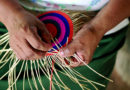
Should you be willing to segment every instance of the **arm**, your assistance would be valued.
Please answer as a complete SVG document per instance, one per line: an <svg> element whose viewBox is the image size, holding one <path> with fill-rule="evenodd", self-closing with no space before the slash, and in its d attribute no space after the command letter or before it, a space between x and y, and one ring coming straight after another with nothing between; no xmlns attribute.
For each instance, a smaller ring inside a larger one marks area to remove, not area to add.
<svg viewBox="0 0 130 90"><path fill-rule="evenodd" d="M0 14L1 12L0 16L0 20L4 23L6 23L6 22L9 18L10 16L11 18L12 14L16 14L22 11L24 11L24 10L19 4L17 0L0 0Z"/></svg>
<svg viewBox="0 0 130 90"><path fill-rule="evenodd" d="M92 21L91 23L92 25L95 29L95 30L99 31L100 30L103 34L104 35L107 31L111 29L118 24L123 20L128 17L130 16L130 0L110 0L110 1L107 6L102 9Z"/></svg>
<svg viewBox="0 0 130 90"><path fill-rule="evenodd" d="M130 0L110 0L110 1L95 17L88 23L84 25L81 29L76 35L73 39L73 40L68 46L64 48L60 51L60 55L64 57L73 56L74 52L75 53L83 60L88 64L91 60L94 52L99 42L106 32L108 31L119 23L125 18L130 16ZM81 63L82 65L82 62ZM73 68L73 65L72 66Z"/></svg>
<svg viewBox="0 0 130 90"><path fill-rule="evenodd" d="M50 43L51 37L44 25L43 23L34 16L28 12L26 11L19 5L18 0L0 0L0 21L7 27L9 34L10 38L9 40L10 46L14 51L16 55L19 59L37 59L43 57L48 50L49 50L51 46ZM46 42L43 42L41 38L38 34L38 31L43 33L44 35L43 37Z"/></svg>

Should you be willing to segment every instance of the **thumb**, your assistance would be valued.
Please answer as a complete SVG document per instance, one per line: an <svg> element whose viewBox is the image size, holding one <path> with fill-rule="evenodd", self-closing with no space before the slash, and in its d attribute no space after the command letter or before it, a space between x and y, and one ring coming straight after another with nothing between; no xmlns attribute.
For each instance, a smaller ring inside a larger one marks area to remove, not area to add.
<svg viewBox="0 0 130 90"><path fill-rule="evenodd" d="M45 26L40 20L38 24L38 29L39 29L38 33L44 42L46 42L50 44L51 44L52 35L51 35Z"/></svg>
<svg viewBox="0 0 130 90"><path fill-rule="evenodd" d="M73 56L76 51L76 48L74 44L72 43L74 42L71 43L67 46L63 48L59 51L60 56L64 57L68 57Z"/></svg>

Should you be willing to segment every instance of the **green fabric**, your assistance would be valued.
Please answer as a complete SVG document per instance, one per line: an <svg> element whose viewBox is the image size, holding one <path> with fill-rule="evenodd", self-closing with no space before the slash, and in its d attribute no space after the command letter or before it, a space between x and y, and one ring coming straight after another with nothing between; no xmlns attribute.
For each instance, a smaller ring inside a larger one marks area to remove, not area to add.
<svg viewBox="0 0 130 90"><path fill-rule="evenodd" d="M115 60L117 52L123 44L125 39L125 34L128 27L126 27L121 30L111 35L106 36L105 35L101 41L100 40L99 46L96 50L92 61L89 65L90 66L98 72L107 77L109 77L111 73L115 63ZM79 66L81 67L72 68L77 71L84 76L89 79L92 80L99 82L103 84L107 85L108 81L99 76L93 72L85 66ZM69 79L68 77L63 74L59 72L58 73L62 81L72 90L81 90L81 89L78 84ZM0 90L6 90L8 88L8 84L7 77L6 77L2 80L0 80ZM49 81L45 76L46 75L41 75L42 83L43 83L46 90L49 90L49 86L50 82ZM23 78L21 77L17 82L17 88L18 90L22 90ZM7 64L4 68L0 69L0 76L8 70L8 65L10 64ZM3 34L7 31L3 25L4 24L0 24L0 34ZM91 90L95 90L89 83L81 82L82 84L86 86ZM25 90L30 90L29 84L26 78L25 80ZM38 89L41 90L43 90L42 89L38 81L37 80ZM104 90L106 89L100 86L97 86L99 90ZM33 84L32 78L30 78L32 85L34 90L36 90ZM21 66L19 63L17 72ZM56 90L60 90L59 89L56 85ZM55 74L54 75L53 77L57 78ZM76 77L79 78L80 80L80 77ZM60 80L59 82L61 83Z"/></svg>

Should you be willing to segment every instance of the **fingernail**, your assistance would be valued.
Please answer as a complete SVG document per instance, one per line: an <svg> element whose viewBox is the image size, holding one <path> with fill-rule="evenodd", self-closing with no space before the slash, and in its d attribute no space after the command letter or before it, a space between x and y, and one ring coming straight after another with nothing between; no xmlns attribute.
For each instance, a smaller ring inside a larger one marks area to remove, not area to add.
<svg viewBox="0 0 130 90"><path fill-rule="evenodd" d="M69 54L70 50L69 52L69 49L65 49L65 53L68 54Z"/></svg>
<svg viewBox="0 0 130 90"><path fill-rule="evenodd" d="M60 54L62 57L66 57L69 53L69 50L67 49L63 50L65 51L61 50L60 53Z"/></svg>
<svg viewBox="0 0 130 90"><path fill-rule="evenodd" d="M64 52L64 56L68 57L66 56L68 56L70 52L69 49L65 49Z"/></svg>
<svg viewBox="0 0 130 90"><path fill-rule="evenodd" d="M60 51L59 55L60 53L60 56L64 57L64 52L62 51Z"/></svg>

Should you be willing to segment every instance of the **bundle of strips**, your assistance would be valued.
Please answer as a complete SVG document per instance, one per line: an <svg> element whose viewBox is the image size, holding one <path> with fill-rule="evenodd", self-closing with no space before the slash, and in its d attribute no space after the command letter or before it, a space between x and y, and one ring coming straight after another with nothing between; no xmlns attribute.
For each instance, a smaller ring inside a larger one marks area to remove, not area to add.
<svg viewBox="0 0 130 90"><path fill-rule="evenodd" d="M54 49L53 50L58 53L53 53L52 55L48 55L41 59L35 60L19 60L16 56L13 51L9 46L9 36L8 32L7 32L2 35L0 35L0 47L2 47L0 50L0 80L7 79L8 79L8 90L17 90L17 82L22 78L23 83L21 88L25 89L25 79L28 80L28 83L31 90L39 89L38 86L40 85L43 90L46 90L45 85L47 84L43 84L44 82L45 81L41 79L41 75L45 75L50 82L50 88L51 86L53 90L55 90L55 86L56 86L60 89L70 90L70 86L69 88L62 80L59 75L59 73L61 73L66 76L72 80L72 82L77 83L81 88L83 90L90 89L85 85L81 84L81 80L83 82L87 82L91 85L97 90L99 89L95 86L98 85L104 87L106 86L102 84L101 83L90 80L85 77L77 71L69 66L70 65L65 62L73 63L73 59L72 61L71 58L64 58L59 55L58 51L60 48L60 46L58 45L54 45L58 48L56 49L58 50ZM73 23L74 35L78 32L83 25L84 24L90 20L96 14L92 14L92 12L89 16L87 12L87 15L86 12L79 12L63 10L62 12L66 13L71 19ZM86 67L90 69L90 70L104 79L111 81L112 81L94 70L82 60L75 54L72 56L77 59L77 61L83 62ZM57 38L53 38L53 43L57 44L55 40L57 40L57 42L59 42ZM54 72L55 76L51 76L53 75ZM61 69L57 69L57 67L59 68ZM29 79L31 78L32 80ZM57 43L59 44L61 43ZM6 66L6 70L5 68ZM87 73L86 74L87 76ZM33 88L34 87L36 88Z"/></svg>

